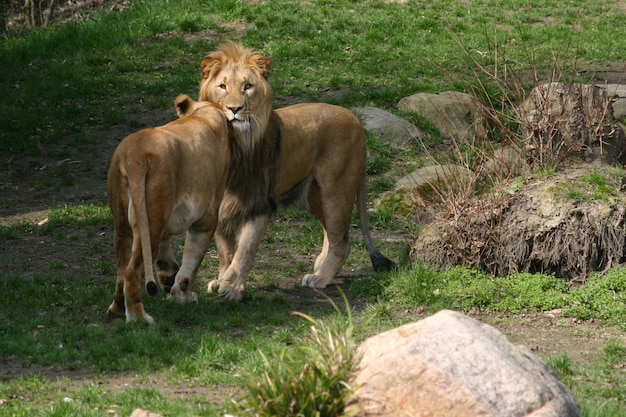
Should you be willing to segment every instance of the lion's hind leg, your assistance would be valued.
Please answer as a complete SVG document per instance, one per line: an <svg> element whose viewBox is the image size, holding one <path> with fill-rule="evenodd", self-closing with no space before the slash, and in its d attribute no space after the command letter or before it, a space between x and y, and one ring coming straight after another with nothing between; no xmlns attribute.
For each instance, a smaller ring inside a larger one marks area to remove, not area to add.
<svg viewBox="0 0 626 417"><path fill-rule="evenodd" d="M197 302L198 298L196 293L192 291L194 279L209 246L215 227L215 221L212 221L208 229L199 231L192 228L188 230L185 241L183 255L182 264L176 275L175 281L168 296L168 300L175 300L182 303Z"/></svg>
<svg viewBox="0 0 626 417"><path fill-rule="evenodd" d="M129 264L132 248L132 229L126 217L125 208L122 202L114 194L110 199L114 222L114 226L113 239L117 273L113 300L108 309L108 314L114 316L125 314L125 299L124 295L125 273L126 268Z"/></svg>
<svg viewBox="0 0 626 417"><path fill-rule="evenodd" d="M303 277L302 285L306 287L317 288L324 288L328 286L339 272L348 257L350 252L349 233L347 229L343 236L329 236L329 234L325 229L324 238L324 243L322 251L318 256L314 265L314 270L313 274L308 274Z"/></svg>
<svg viewBox="0 0 626 417"><path fill-rule="evenodd" d="M133 238L132 251L129 262L124 271L123 291L126 322L133 322L139 320L146 324L152 324L154 321L152 317L146 313L143 304L141 284L143 279L144 271L144 265L141 253L141 247L136 236Z"/></svg>
<svg viewBox="0 0 626 417"><path fill-rule="evenodd" d="M330 187L326 187L326 191L323 196L320 184L316 181L311 184L308 195L308 201L311 214L319 219L324 229L324 240L322 250L315 260L313 274L306 274L302 280L302 286L316 288L324 288L330 284L342 267L350 252L349 229L352 207L351 203L342 208L340 204L335 204L340 198L351 202L352 196L341 189L335 193L331 193ZM342 197L334 198L333 195ZM329 185L333 181L327 181Z"/></svg>
<svg viewBox="0 0 626 417"><path fill-rule="evenodd" d="M157 277L162 288L165 293L169 293L175 282L175 278L180 268L180 267L174 256L171 246L172 235L168 235L163 238L160 243L156 262L157 270Z"/></svg>
<svg viewBox="0 0 626 417"><path fill-rule="evenodd" d="M125 315L124 290L124 285L125 279L123 270L120 272L118 271L115 285L114 296L113 300L107 310L108 314L112 316Z"/></svg>
<svg viewBox="0 0 626 417"><path fill-rule="evenodd" d="M146 324L153 324L154 320L150 315L146 313L144 308L141 291L141 278L137 271L137 269L130 266L126 268L124 287L125 302L126 322L132 322L139 320ZM144 268L141 264L139 268Z"/></svg>

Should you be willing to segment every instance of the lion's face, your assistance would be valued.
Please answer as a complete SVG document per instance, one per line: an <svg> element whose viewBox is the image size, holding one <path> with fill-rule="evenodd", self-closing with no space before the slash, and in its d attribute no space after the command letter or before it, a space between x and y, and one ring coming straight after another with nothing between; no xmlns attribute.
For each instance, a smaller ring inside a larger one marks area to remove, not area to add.
<svg viewBox="0 0 626 417"><path fill-rule="evenodd" d="M201 68L204 78L201 82L199 100L213 102L219 104L234 129L242 139L247 139L254 141L260 137L267 127L272 109L271 89L267 81L271 65L271 61L266 57L234 43L227 43L203 59L201 63Z"/></svg>

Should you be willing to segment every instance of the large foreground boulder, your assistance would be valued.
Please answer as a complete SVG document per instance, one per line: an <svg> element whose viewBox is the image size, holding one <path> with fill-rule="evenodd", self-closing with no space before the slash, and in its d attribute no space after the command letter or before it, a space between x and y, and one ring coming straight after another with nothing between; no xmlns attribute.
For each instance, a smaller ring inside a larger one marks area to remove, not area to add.
<svg viewBox="0 0 626 417"><path fill-rule="evenodd" d="M457 312L444 310L424 320L397 328L367 339L359 348L361 358L352 384L357 387L356 398L347 410L360 409L358 416L399 417L478 417L579 417L579 408L570 391L559 380L551 369L526 348L510 343L505 336L492 327Z"/></svg>

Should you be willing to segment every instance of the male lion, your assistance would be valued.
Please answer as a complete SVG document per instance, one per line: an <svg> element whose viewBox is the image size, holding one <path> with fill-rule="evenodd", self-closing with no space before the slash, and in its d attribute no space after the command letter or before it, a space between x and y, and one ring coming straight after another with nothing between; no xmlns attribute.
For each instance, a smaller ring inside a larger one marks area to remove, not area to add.
<svg viewBox="0 0 626 417"><path fill-rule="evenodd" d="M127 321L140 320L150 325L154 319L144 311L140 283L145 274L147 293L153 296L159 291L153 275L153 258L157 258L158 275L162 286L166 287L165 279L175 274L175 278L168 297L183 302L197 300L196 294L192 292L192 284L216 228L218 211L224 193L230 161L227 120L222 112L213 103L195 102L186 95L179 95L174 102L180 118L160 127L143 129L124 138L113 154L108 173L107 191L114 222L114 245L117 267L117 276L114 299L108 310L110 314L125 313ZM181 267L176 263L170 245L172 236L187 231Z"/></svg>
<svg viewBox="0 0 626 417"><path fill-rule="evenodd" d="M218 279L209 282L209 292L217 288L220 295L231 300L242 300L247 276L268 221L268 217L278 204L302 203L321 223L324 229L324 241L322 250L315 260L313 273L303 276L302 285L310 287L323 288L330 284L343 265L350 252L349 235L352 209L356 198L361 228L374 271L393 269L394 263L381 254L374 245L369 231L366 207L366 143L364 130L358 119L347 109L329 104L300 104L273 111L271 90L267 80L271 65L271 60L240 45L228 42L201 60L203 79L200 84L200 99L220 104L229 121L233 161L215 235L220 265Z"/></svg>

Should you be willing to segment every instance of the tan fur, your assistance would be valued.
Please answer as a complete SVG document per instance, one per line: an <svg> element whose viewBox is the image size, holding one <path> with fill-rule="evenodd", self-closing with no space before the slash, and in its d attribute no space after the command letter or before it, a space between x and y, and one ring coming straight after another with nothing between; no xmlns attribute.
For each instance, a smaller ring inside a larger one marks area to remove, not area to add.
<svg viewBox="0 0 626 417"><path fill-rule="evenodd" d="M220 267L219 278L209 283L209 290L217 289L226 299L239 300L243 297L247 275L268 222L268 217L278 204L302 203L324 226L324 241L322 250L315 260L312 274L305 275L301 281L304 286L323 288L330 284L343 265L350 251L349 236L352 208L357 199L361 228L375 270L391 269L395 265L377 250L373 243L369 232L366 209L366 144L364 130L359 121L351 112L341 107L325 104L301 104L272 111L271 89L267 81L271 64L269 58L234 43L226 43L202 60L201 67L204 78L200 85L200 99L216 103L222 107L229 121L233 158L226 192L221 206L216 237Z"/></svg>
<svg viewBox="0 0 626 417"><path fill-rule="evenodd" d="M142 300L141 281L145 275L147 294L156 295L158 288L154 280L153 261L156 257L160 285L169 292L168 297L182 302L198 300L196 294L192 292L193 281L216 228L218 211L224 193L230 159L227 122L223 114L213 103L195 102L185 95L180 95L175 102L179 119L160 127L143 129L124 138L113 154L108 174L107 190L114 221L114 245L117 267L117 277L114 299L108 310L110 314L126 314L127 321L140 320L149 324L154 320L145 312ZM187 232L181 267L175 260L170 246L171 236Z"/></svg>

